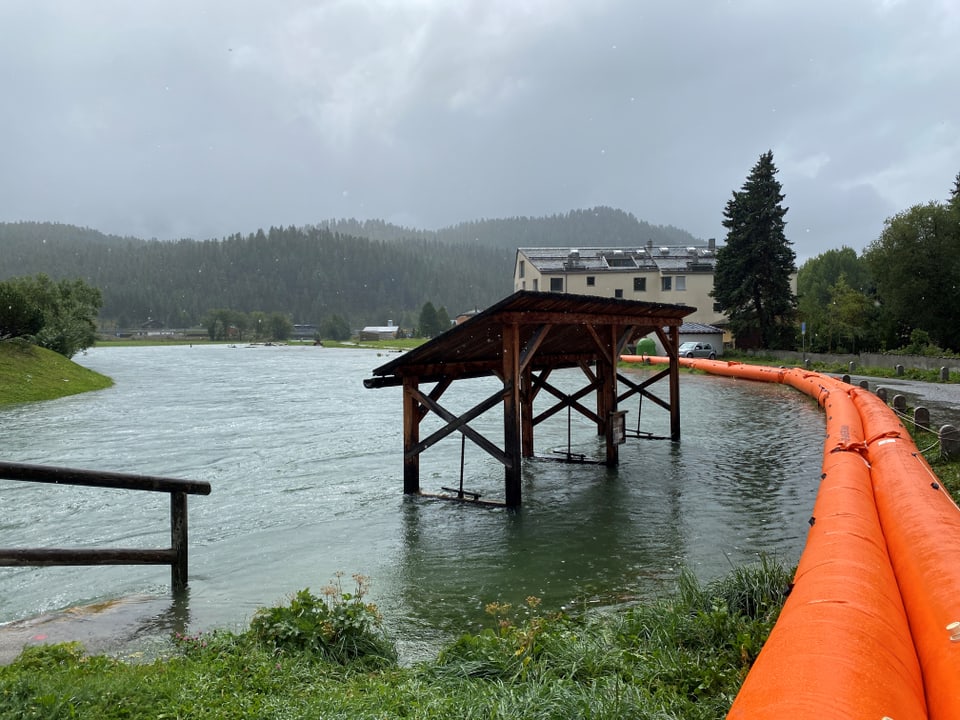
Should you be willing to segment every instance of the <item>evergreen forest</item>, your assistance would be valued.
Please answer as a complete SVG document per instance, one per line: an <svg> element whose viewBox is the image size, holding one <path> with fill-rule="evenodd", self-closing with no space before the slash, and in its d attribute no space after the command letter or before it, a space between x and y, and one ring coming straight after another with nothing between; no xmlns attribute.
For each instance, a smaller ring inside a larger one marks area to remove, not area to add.
<svg viewBox="0 0 960 720"><path fill-rule="evenodd" d="M214 239L149 240L105 234L92 229L57 223L25 222L0 224L0 280L44 274L55 280L79 279L100 290L103 299L98 323L103 331L136 328L148 322L167 328L199 327L210 311L224 308L239 312L282 313L298 324L321 324L333 317L345 319L352 328L393 323L412 329L427 301L454 314L488 306L511 292L516 247L531 246L583 247L593 245L689 244L695 238L679 228L650 225L623 211L601 207L542 218L523 217L469 222L436 231L412 230L381 221L335 220L303 227L282 227Z"/></svg>

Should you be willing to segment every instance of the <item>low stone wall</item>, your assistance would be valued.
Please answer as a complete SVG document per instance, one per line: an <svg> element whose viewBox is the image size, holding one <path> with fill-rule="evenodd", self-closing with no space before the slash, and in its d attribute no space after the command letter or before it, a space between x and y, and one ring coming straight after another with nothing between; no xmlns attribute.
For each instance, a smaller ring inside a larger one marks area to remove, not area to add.
<svg viewBox="0 0 960 720"><path fill-rule="evenodd" d="M960 372L960 358L950 358L909 355L898 355L875 353L847 354L827 354L806 352L806 358L812 362L837 363L848 366L852 362L858 367L874 367L895 369L898 364L908 369L939 370L944 367L948 368L950 373ZM776 358L785 362L796 364L802 363L804 355L800 352L792 351L764 351L757 354Z"/></svg>

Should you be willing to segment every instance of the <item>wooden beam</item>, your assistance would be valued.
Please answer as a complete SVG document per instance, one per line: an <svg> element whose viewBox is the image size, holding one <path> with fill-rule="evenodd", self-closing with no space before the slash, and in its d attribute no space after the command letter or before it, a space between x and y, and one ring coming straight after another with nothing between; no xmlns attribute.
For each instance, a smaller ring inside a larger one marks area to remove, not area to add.
<svg viewBox="0 0 960 720"><path fill-rule="evenodd" d="M419 426L422 418L421 411L421 405L417 396L419 394L417 378L409 377L403 379L403 485L405 494L419 494L420 490L419 473L419 453L413 451L419 443Z"/></svg>
<svg viewBox="0 0 960 720"><path fill-rule="evenodd" d="M572 395L568 395L546 382L541 382L540 386L561 401L533 418L535 426L568 406L577 410L580 414L594 422L598 422L598 416L591 410L577 401L594 391L597 387L597 382L595 381Z"/></svg>
<svg viewBox="0 0 960 720"><path fill-rule="evenodd" d="M683 324L683 319L676 317L665 317L656 314L642 315L635 313L618 314L614 313L597 313L581 312L523 310L502 312L502 317L504 324L511 323L521 325L540 324L587 325L622 325L627 322L632 323L639 327L647 327L651 328ZM692 312L694 308L688 308Z"/></svg>
<svg viewBox="0 0 960 720"><path fill-rule="evenodd" d="M108 565L173 564L177 555L173 549L107 548L20 548L16 549L0 549L0 566L87 566Z"/></svg>
<svg viewBox="0 0 960 720"><path fill-rule="evenodd" d="M533 387L532 372L529 366L522 369L520 373L521 384L520 389L521 421L521 457L533 457L535 453L534 442L533 403L536 394Z"/></svg>
<svg viewBox="0 0 960 720"><path fill-rule="evenodd" d="M636 384L629 378L621 374L618 374L619 381L625 384L631 389L623 393L618 396L618 403L638 393L647 398L662 408L669 412L671 408L669 402L663 400L646 389L650 385L668 376L670 372L669 368L666 368L640 384Z"/></svg>
<svg viewBox="0 0 960 720"><path fill-rule="evenodd" d="M549 323L536 329L524 348L519 361L519 371L522 372L528 368L537 350L540 346L553 326Z"/></svg>
<svg viewBox="0 0 960 720"><path fill-rule="evenodd" d="M511 462L505 465L505 504L509 507L519 507L521 503L522 472L521 435L520 376L520 353L519 330L518 325L504 325L502 345L503 376L505 385L503 396L504 432L504 450Z"/></svg>
<svg viewBox="0 0 960 720"><path fill-rule="evenodd" d="M673 325L670 329L670 344L672 351L670 357L670 365L669 388L671 412L671 440L675 442L680 441L680 397L678 352L679 344L679 328Z"/></svg>
<svg viewBox="0 0 960 720"><path fill-rule="evenodd" d="M93 487L162 492L181 492L191 494L209 495L212 489L208 482L156 476L29 464L8 462L0 462L0 477L9 480Z"/></svg>
<svg viewBox="0 0 960 720"><path fill-rule="evenodd" d="M410 453L418 455L443 438L458 430L504 465L508 465L511 461L509 457L494 444L476 431L469 427L467 423L499 404L505 395L505 391L500 391L492 395L459 417L448 411L430 398L415 389L411 392L417 400L447 422L447 424L410 449Z"/></svg>
<svg viewBox="0 0 960 720"><path fill-rule="evenodd" d="M629 325L622 330L617 343L615 357L615 364L619 362L619 358L623 354L626 347L636 336L641 329L634 325ZM650 334L648 332L644 334Z"/></svg>
<svg viewBox="0 0 960 720"><path fill-rule="evenodd" d="M618 381L617 372L619 329L615 324L608 327L609 337L606 344L607 354L604 358L604 381L602 385L602 394L604 398L603 413L603 431L606 441L606 466L615 468L619 463L619 445L615 440L613 432L613 415L618 411L617 398Z"/></svg>

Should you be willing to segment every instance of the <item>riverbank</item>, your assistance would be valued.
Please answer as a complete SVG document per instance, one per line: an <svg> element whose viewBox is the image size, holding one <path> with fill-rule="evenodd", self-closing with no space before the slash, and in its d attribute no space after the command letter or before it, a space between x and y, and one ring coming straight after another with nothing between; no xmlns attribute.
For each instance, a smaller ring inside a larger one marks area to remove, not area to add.
<svg viewBox="0 0 960 720"><path fill-rule="evenodd" d="M17 340L0 341L0 405L56 399L67 396L106 388L113 385L112 379L82 366L57 353Z"/></svg>
<svg viewBox="0 0 960 720"><path fill-rule="evenodd" d="M178 636L168 654L153 660L84 655L82 647L75 643L29 648L11 665L0 668L0 716L24 718L141 718L174 717L215 720L240 717L463 718L676 717L709 720L724 716L774 623L785 598L792 573L766 559L754 567L740 568L704 587L689 573L683 573L673 596L609 612L572 611L548 615L539 613L537 598L530 597L521 608L493 602L487 606L488 628L461 636L443 648L434 659L408 667L398 666L380 630L378 610L365 602L363 585L345 592L336 584L317 596L301 592L287 605L255 616L249 630Z"/></svg>
<svg viewBox="0 0 960 720"><path fill-rule="evenodd" d="M19 340L0 341L0 405L50 400L86 392L104 389L113 385L112 379L88 369L59 354ZM411 349L423 343L424 339L405 339L401 340L355 341L344 342L324 341L323 347L335 348L372 349L386 353L401 352ZM149 346L166 347L180 345L232 345L234 343L161 338L117 339L97 340L97 347L140 347ZM302 347L314 346L313 342L292 341L278 344Z"/></svg>
<svg viewBox="0 0 960 720"><path fill-rule="evenodd" d="M873 353L857 355L837 355L813 353L802 353L795 351L763 351L725 353L721 360L735 360L746 364L779 365L802 367L829 374L852 374L881 378L913 380L934 383L960 383L960 357L935 357Z"/></svg>

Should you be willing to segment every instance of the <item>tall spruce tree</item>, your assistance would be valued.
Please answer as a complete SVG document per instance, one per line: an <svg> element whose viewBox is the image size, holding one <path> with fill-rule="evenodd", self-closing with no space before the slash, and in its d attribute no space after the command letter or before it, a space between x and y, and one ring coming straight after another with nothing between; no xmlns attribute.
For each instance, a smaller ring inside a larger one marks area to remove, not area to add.
<svg viewBox="0 0 960 720"><path fill-rule="evenodd" d="M790 276L796 271L795 254L784 234L786 208L781 205L784 198L779 181L774 177L778 171L774 164L772 150L761 155L740 191L735 191L725 207L723 225L727 229L726 244L718 250L713 296L730 321L731 329L741 347L763 347L772 349L790 346L793 342L796 299L791 290Z"/></svg>

